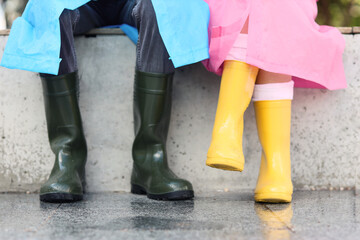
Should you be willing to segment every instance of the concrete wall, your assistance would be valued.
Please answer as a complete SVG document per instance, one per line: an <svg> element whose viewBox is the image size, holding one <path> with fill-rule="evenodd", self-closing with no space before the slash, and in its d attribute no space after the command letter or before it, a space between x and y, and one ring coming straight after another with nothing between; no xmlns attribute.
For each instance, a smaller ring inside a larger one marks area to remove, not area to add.
<svg viewBox="0 0 360 240"><path fill-rule="evenodd" d="M131 147L133 138L132 91L135 54L135 47L125 36L98 36L94 38L80 37L76 40L81 80L81 93L80 102L89 151L87 169L88 190L92 192L111 191L128 191L132 163L131 156ZM360 69L359 65L360 49L360 35L345 35L347 46L344 60L349 87L345 90L335 91L308 89L296 89L293 105L292 128L292 165L293 181L296 189L353 188L360 183L360 120ZM180 68L176 74L174 89L174 100L168 145L170 165L177 174L192 181L196 191L228 189L232 191L243 189L254 189L256 182L260 159L260 146L258 142L252 104L246 113L245 120L244 149L246 158L245 172L241 173L217 170L205 166L206 153L209 145L216 107L219 87L219 77L205 71L201 64ZM23 71L0 68L0 191L36 191L47 178L53 163L53 156L48 145L41 87L37 74ZM1 55L7 40L7 36L0 36Z"/></svg>

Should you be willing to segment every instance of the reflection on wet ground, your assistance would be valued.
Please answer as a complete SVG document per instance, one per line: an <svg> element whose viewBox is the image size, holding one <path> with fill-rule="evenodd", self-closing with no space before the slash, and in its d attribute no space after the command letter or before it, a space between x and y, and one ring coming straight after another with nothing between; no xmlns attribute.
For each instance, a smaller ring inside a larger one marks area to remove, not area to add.
<svg viewBox="0 0 360 240"><path fill-rule="evenodd" d="M292 204L279 204L278 209L274 210L274 211L269 208L266 204L261 204L255 203L255 211L257 215L261 221L263 226L262 230L264 238L268 240L273 239L290 239L291 235L291 232L294 232L291 222L293 215Z"/></svg>
<svg viewBox="0 0 360 240"><path fill-rule="evenodd" d="M356 197L352 191L332 192L321 191L313 192L295 192L292 204L259 204L253 202L252 193L208 193L191 201L167 202L149 200L145 197L124 193L88 194L83 202L69 204L52 204L40 203L37 195L15 194L0 194L0 239L127 239L273 239L359 239L360 233L360 197Z"/></svg>

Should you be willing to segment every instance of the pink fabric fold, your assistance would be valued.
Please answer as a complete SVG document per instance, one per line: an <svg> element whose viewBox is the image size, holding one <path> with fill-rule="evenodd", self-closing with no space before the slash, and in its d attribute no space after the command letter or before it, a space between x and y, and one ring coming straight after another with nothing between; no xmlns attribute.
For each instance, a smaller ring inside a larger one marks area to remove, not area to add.
<svg viewBox="0 0 360 240"><path fill-rule="evenodd" d="M234 60L244 62L246 61L247 43L248 39L248 35L246 34L240 33L235 41L234 45L232 47L227 55L225 60Z"/></svg>
<svg viewBox="0 0 360 240"><path fill-rule="evenodd" d="M229 53L246 21L249 17L248 43L246 57L246 62L267 71L291 75L295 83L295 87L324 88L332 90L345 88L346 84L342 56L345 46L344 38L336 28L328 26L320 26L315 21L317 10L316 0L204 0L210 6L211 17L209 27L210 59L203 61L207 69L220 75L222 71L222 64Z"/></svg>

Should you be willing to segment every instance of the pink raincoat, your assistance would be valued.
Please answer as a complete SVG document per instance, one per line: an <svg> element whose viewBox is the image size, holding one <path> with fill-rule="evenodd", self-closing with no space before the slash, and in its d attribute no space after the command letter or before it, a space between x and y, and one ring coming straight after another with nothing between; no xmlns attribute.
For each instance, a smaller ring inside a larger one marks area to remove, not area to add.
<svg viewBox="0 0 360 240"><path fill-rule="evenodd" d="M210 47L210 59L203 61L207 69L220 75L222 71L222 65L245 23L249 17L248 43L246 62L267 71L285 74L293 76L295 83L295 87L326 88L332 90L346 88L346 82L342 60L342 56L345 46L345 41L341 34L336 28L327 26L319 26L314 20L317 14L316 0L203 0L209 4L211 15L209 27Z"/></svg>

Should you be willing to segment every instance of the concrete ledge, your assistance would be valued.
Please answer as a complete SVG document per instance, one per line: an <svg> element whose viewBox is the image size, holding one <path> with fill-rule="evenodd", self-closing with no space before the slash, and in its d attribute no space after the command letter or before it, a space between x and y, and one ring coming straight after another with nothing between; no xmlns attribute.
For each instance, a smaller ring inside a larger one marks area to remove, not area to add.
<svg viewBox="0 0 360 240"><path fill-rule="evenodd" d="M125 35L125 33L119 28L96 28L98 29L93 29L83 35ZM0 36L8 36L10 33L10 29L6 29L4 30L0 30Z"/></svg>
<svg viewBox="0 0 360 240"><path fill-rule="evenodd" d="M117 28L96 28L98 29L94 29L83 35L125 35L123 31L121 29ZM357 27L338 27L339 31L344 34L360 34L360 26L355 26ZM0 36L6 36L10 34L10 29L6 29L4 30L0 30Z"/></svg>
<svg viewBox="0 0 360 240"><path fill-rule="evenodd" d="M339 31L344 34L359 34L360 32L360 27L338 27Z"/></svg>
<svg viewBox="0 0 360 240"><path fill-rule="evenodd" d="M87 169L88 191L93 192L116 191L128 191L132 163L130 150L133 138L132 101L132 91L135 56L135 47L127 37L116 35L100 35L95 38L78 37L76 41L81 79L81 92L80 103L89 150ZM338 189L360 187L359 141L360 137L360 70L359 65L360 47L360 35L345 35L347 45L344 60L349 87L345 90L331 92L326 90L306 89L296 89L293 107L291 144L292 154L293 180L296 189ZM196 191L218 190L235 191L255 188L260 159L260 146L258 142L253 109L251 105L245 115L244 149L246 160L244 173L222 171L205 167L206 152L209 145L216 108L219 85L219 77L206 71L200 63L177 70L175 79L173 109L168 144L170 165L177 174L192 181ZM37 74L23 71L0 68L0 191L36 191L47 178L53 163L53 156L48 145L40 81ZM8 36L0 36L1 56Z"/></svg>

